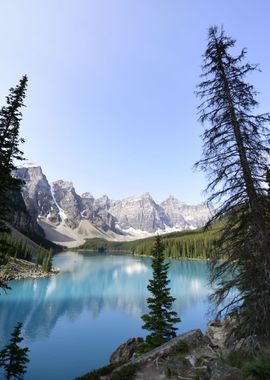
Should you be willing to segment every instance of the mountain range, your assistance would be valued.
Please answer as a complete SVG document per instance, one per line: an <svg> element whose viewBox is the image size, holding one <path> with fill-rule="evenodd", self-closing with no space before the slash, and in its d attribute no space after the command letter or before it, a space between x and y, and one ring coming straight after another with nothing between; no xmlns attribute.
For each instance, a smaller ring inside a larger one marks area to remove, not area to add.
<svg viewBox="0 0 270 380"><path fill-rule="evenodd" d="M209 219L211 212L205 203L197 205L189 205L171 196L158 205L148 192L120 200L112 200L106 195L96 198L89 192L78 195L71 181L58 180L50 184L40 166L30 164L17 168L15 176L23 180L22 195L28 212L43 230L47 239L69 247L81 245L88 238L99 237L111 240L128 240L150 236L156 233L165 233L198 228L203 226Z"/></svg>

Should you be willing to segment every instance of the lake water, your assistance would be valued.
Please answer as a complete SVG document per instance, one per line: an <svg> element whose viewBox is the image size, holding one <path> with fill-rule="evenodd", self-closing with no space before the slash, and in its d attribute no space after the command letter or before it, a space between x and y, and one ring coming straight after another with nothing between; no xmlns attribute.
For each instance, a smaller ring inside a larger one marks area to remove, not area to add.
<svg viewBox="0 0 270 380"><path fill-rule="evenodd" d="M69 380L108 363L110 354L124 341L133 336L144 336L148 333L141 329L142 322L140 316L147 311L146 299L148 295L147 284L152 275L151 259L120 254L98 254L67 252L55 256L53 264L61 268L61 273L56 276L44 279L15 281L10 283L12 290L0 295L0 347L6 344L15 325L19 321L23 323L24 346L28 346L30 350L28 369L25 380ZM203 261L170 260L170 269L169 273L171 292L176 299L174 307L183 321L179 325L179 334L194 328L200 328L204 331L206 326L208 306L207 299L209 292L207 285L207 263Z"/></svg>

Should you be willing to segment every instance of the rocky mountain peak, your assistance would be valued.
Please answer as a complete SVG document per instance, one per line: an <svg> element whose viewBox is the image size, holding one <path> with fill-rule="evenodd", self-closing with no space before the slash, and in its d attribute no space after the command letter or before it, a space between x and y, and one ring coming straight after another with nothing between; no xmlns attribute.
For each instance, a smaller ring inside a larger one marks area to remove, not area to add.
<svg viewBox="0 0 270 380"><path fill-rule="evenodd" d="M81 199L76 192L72 182L68 181L59 180L53 182L53 192L55 201L61 213L62 221L64 221L70 228L74 228L78 227L80 219Z"/></svg>
<svg viewBox="0 0 270 380"><path fill-rule="evenodd" d="M22 190L22 194L28 210L35 220L40 219L44 224L48 221L54 225L52 228L59 225L59 231L66 227L77 232L84 231L89 231L96 228L102 233L107 232L119 236L123 234L130 236L145 236L157 232L165 232L201 227L209 220L210 212L206 204L192 206L180 201L172 195L160 204L156 203L148 191L141 194L120 200L112 201L106 194L96 199L93 196L90 192L86 192L79 196L76 191L72 182L68 181L60 180L53 182L52 187L50 185L40 166L31 164L17 169L16 176L26 182Z"/></svg>
<svg viewBox="0 0 270 380"><path fill-rule="evenodd" d="M144 199L151 199L152 201L152 198L149 192L145 192L141 194L140 197Z"/></svg>
<svg viewBox="0 0 270 380"><path fill-rule="evenodd" d="M164 229L165 224L163 219L163 212L161 212L160 207L156 204L151 196L148 192L146 192L140 195L126 198L122 200L112 202L111 206L109 210L112 215L116 218L121 229L127 230L132 229L150 232L152 233L159 229Z"/></svg>
<svg viewBox="0 0 270 380"><path fill-rule="evenodd" d="M32 164L28 165L23 165L16 170L15 176L25 182L22 188L22 193L27 209L32 216L36 219L39 217L44 217L48 219L56 224L60 224L60 218L58 214L58 210L51 193L51 189L47 179L42 170L40 166L37 166Z"/></svg>
<svg viewBox="0 0 270 380"><path fill-rule="evenodd" d="M110 201L109 197L105 194L95 200L95 206L99 208L101 208L107 210L109 209L111 201Z"/></svg>
<svg viewBox="0 0 270 380"><path fill-rule="evenodd" d="M94 199L93 195L89 192L84 192L86 193L81 194L81 198L86 199Z"/></svg>
<svg viewBox="0 0 270 380"><path fill-rule="evenodd" d="M205 203L198 205L189 205L185 203L180 201L176 197L171 196L160 204L165 213L172 222L172 224L178 228L186 229L191 227L192 229L197 228L204 226L209 219L210 211Z"/></svg>
<svg viewBox="0 0 270 380"><path fill-rule="evenodd" d="M57 190L62 189L66 191L72 191L74 190L75 192L73 184L71 181L58 180L53 182L53 189Z"/></svg>
<svg viewBox="0 0 270 380"><path fill-rule="evenodd" d="M18 166L17 173L14 175L18 177L18 176L26 181L29 181L31 178L31 181L39 181L39 180L44 178L45 177L40 166L38 166L31 164L31 166L21 165L19 168Z"/></svg>
<svg viewBox="0 0 270 380"><path fill-rule="evenodd" d="M186 205L186 204L178 199L172 195L170 195L166 200L161 203L161 206L168 205L174 206L178 206L182 207L182 206Z"/></svg>

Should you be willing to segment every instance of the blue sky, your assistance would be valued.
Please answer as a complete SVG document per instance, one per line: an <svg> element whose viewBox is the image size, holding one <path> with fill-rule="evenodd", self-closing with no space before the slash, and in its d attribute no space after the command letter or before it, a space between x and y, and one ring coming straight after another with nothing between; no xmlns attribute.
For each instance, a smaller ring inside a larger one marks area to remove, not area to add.
<svg viewBox="0 0 270 380"><path fill-rule="evenodd" d="M161 201L171 194L188 203L197 203L204 199L202 192L206 184L203 174L192 171L193 164L201 155L201 134L203 129L197 120L196 108L198 101L193 93L199 81L201 57L206 46L208 28L214 24L223 25L227 33L237 39L238 48L248 47L248 61L261 64L262 73L254 74L250 79L259 92L260 111L270 111L270 90L269 81L270 71L269 48L270 25L269 21L270 1L236 0L48 0L17 0L2 1L0 18L1 51L0 70L0 99L2 105L10 87L16 85L21 76L26 73L30 78L21 132L26 141L23 147L26 158L42 167L49 180L63 179L73 181L78 193L89 191L96 197L106 192L113 200L149 191L157 202Z"/></svg>

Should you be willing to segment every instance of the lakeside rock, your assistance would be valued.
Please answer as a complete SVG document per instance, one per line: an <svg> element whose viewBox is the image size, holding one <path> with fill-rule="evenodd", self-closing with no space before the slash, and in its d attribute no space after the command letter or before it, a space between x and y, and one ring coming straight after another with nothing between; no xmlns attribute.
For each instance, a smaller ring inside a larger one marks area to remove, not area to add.
<svg viewBox="0 0 270 380"><path fill-rule="evenodd" d="M110 363L116 363L122 361L126 361L130 359L133 355L136 349L136 348L139 344L144 342L143 338L139 337L135 338L135 337L129 339L117 348L112 354L110 358Z"/></svg>
<svg viewBox="0 0 270 380"><path fill-rule="evenodd" d="M218 328L223 329L223 323L217 324L216 322L215 326L209 324L210 329L205 335L198 329L187 332L176 337L162 345L144 354L137 356L133 354L136 346L142 342L142 338L131 338L120 346L111 356L110 365L104 369L98 370L77 379L85 380L90 379L100 379L105 380L122 378L122 374L132 373L132 380L162 380L167 379L176 380L180 379L189 380L195 379L202 380L237 380L241 374L240 370L223 362L221 352L223 351L223 347L217 345L217 341L222 342L222 339L216 339L218 335ZM214 341L211 340L213 326L215 328ZM109 369L111 373L104 374ZM115 368L118 362L120 367ZM127 362L121 365L122 362Z"/></svg>
<svg viewBox="0 0 270 380"><path fill-rule="evenodd" d="M18 280L31 278L34 279L39 278L43 278L58 274L61 269L53 267L51 272L46 272L42 271L42 269L40 265L37 267L35 263L20 259L15 259L11 256L8 263L4 265L0 265L0 279L6 281Z"/></svg>

